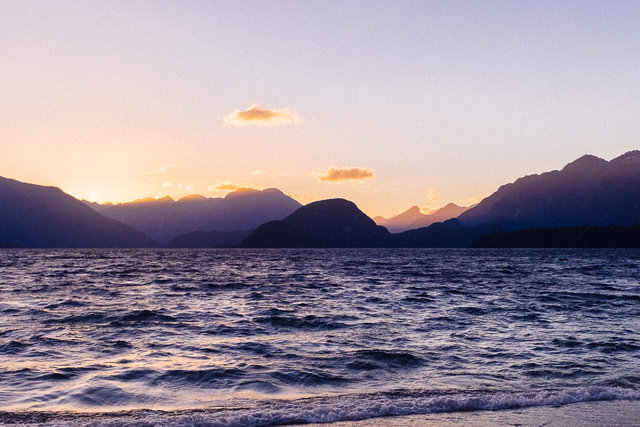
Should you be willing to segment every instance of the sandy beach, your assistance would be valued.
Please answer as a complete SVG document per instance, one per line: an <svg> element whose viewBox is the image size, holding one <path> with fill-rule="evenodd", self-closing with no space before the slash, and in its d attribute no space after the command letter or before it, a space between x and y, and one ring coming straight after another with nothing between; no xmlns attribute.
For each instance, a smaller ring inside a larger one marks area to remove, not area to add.
<svg viewBox="0 0 640 427"><path fill-rule="evenodd" d="M630 401L620 400L616 401L585 402L560 406L547 406L523 408L510 410L461 412L377 418L354 422L343 422L331 423L332 427L341 427L354 426L358 427L407 426L436 426L441 427L464 426L470 427L503 426L533 426L537 427L570 426L640 426L640 401ZM328 424L309 424L315 427L325 426Z"/></svg>

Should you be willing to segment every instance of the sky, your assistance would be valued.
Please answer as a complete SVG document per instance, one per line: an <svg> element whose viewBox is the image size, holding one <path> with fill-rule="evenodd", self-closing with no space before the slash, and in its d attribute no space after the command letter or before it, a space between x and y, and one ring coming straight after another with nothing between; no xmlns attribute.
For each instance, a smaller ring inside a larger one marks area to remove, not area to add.
<svg viewBox="0 0 640 427"><path fill-rule="evenodd" d="M177 198L193 193L220 198L236 187L278 188L303 203L339 196L353 201L368 215L392 216L416 204L425 211L453 202L464 206L475 202L521 176L557 169L587 152L608 160L640 146L640 2L630 1L292 1L45 1L3 0L0 11L0 176L38 184L57 186L76 197L101 202L119 202L166 195Z"/></svg>

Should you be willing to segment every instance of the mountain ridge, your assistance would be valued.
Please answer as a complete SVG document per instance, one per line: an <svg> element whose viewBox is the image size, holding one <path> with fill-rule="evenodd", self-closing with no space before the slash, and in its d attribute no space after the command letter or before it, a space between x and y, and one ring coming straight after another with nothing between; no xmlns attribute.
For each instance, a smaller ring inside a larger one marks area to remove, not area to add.
<svg viewBox="0 0 640 427"><path fill-rule="evenodd" d="M467 247L482 234L499 231L499 227L489 226L465 227L454 218L428 226L395 234L390 233L385 227L378 225L358 208L354 203L343 199L329 199L311 203L300 208L283 220L270 222L259 227L240 243L240 247L277 248L308 247L313 248L338 248L342 247L361 248L447 247Z"/></svg>
<svg viewBox="0 0 640 427"><path fill-rule="evenodd" d="M537 227L544 228L589 225L631 225L640 222L640 151L631 151L610 161L589 155L583 156L569 163L560 170L525 176L503 186L476 206L458 216L463 225L498 224L506 231Z"/></svg>
<svg viewBox="0 0 640 427"><path fill-rule="evenodd" d="M413 229L425 227L438 222L442 222L452 218L455 218L472 207L459 206L453 203L449 203L429 214L424 214L420 211L419 207L415 205L403 212L387 219L380 216L374 217L373 220L379 225L384 226L392 233L398 233Z"/></svg>
<svg viewBox="0 0 640 427"><path fill-rule="evenodd" d="M282 220L269 222L260 226L245 239L241 242L240 246L245 247L371 247L381 243L389 234L385 228L377 225L352 202L344 199L337 198L314 202L301 207Z"/></svg>
<svg viewBox="0 0 640 427"><path fill-rule="evenodd" d="M79 248L90 247L157 247L158 243L140 231L125 224L106 218L82 202L67 194L57 187L30 184L7 178L0 177L0 241L9 242L24 247L41 247L45 248L64 247L75 247Z"/></svg>
<svg viewBox="0 0 640 427"><path fill-rule="evenodd" d="M198 195L189 195L176 201L168 196L159 199L147 198L119 204L99 209L100 213L109 218L123 222L141 230L163 244L167 244L179 236L196 231L205 232L217 231L224 232L253 229L266 222L286 217L301 205L278 189L270 188L265 190L239 189L220 198L209 198Z"/></svg>

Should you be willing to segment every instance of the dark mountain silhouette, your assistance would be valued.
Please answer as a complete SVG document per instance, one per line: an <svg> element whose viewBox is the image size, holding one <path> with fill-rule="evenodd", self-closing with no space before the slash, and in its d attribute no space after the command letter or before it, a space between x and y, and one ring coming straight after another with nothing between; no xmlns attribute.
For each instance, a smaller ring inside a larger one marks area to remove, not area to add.
<svg viewBox="0 0 640 427"><path fill-rule="evenodd" d="M4 248L2 249L9 248L22 248L22 246L14 242L0 242L0 248Z"/></svg>
<svg viewBox="0 0 640 427"><path fill-rule="evenodd" d="M561 170L523 177L510 184L504 185L473 208L461 214L458 218L463 225L498 224L506 231L530 228L549 228L588 225L631 225L640 223L640 151L632 151L608 162L595 156L586 155L567 165Z"/></svg>
<svg viewBox="0 0 640 427"><path fill-rule="evenodd" d="M278 221L272 221L264 224L259 227L240 243L238 247L253 248L312 248L323 247L320 243L316 241L308 234L294 227L290 224L282 220Z"/></svg>
<svg viewBox="0 0 640 427"><path fill-rule="evenodd" d="M391 233L397 233L412 229L426 227L432 224L445 221L449 219L455 218L472 207L463 207L450 203L430 214L423 214L417 206L413 206L405 212L387 219L379 216L372 218L377 224L386 227Z"/></svg>
<svg viewBox="0 0 640 427"><path fill-rule="evenodd" d="M390 234L385 228L377 225L352 202L342 199L331 199L311 203L300 208L283 220L266 223L259 227L240 244L244 247L372 247L385 246L388 242Z"/></svg>
<svg viewBox="0 0 640 427"><path fill-rule="evenodd" d="M488 233L494 233L501 230L499 226L493 225L463 226L457 219L450 219L443 222L433 224L427 227L406 231L402 233L392 235L393 241L393 246L402 247L469 247L473 241Z"/></svg>
<svg viewBox="0 0 640 427"><path fill-rule="evenodd" d="M0 241L24 247L155 247L159 245L145 234L125 224L104 217L76 199L57 188L34 185L0 177Z"/></svg>
<svg viewBox="0 0 640 427"><path fill-rule="evenodd" d="M586 226L555 228L536 228L506 232L493 233L482 236L472 243L472 247L479 248L640 248L640 225L628 226Z"/></svg>
<svg viewBox="0 0 640 427"><path fill-rule="evenodd" d="M197 231L184 234L177 237L170 242L166 247L175 248L211 248L232 247L236 246L252 232L252 230L243 230L239 231L215 231L207 232Z"/></svg>
<svg viewBox="0 0 640 427"><path fill-rule="evenodd" d="M287 196L279 190L271 188L262 191L243 189L230 193L224 198L208 198L197 195L191 195L175 201L168 196L160 199L149 198L112 206L101 210L102 214L112 219L126 223L145 232L161 243L166 244L175 238L183 234L196 231L233 231L254 229L267 221L283 219L301 206L298 202Z"/></svg>
<svg viewBox="0 0 640 427"><path fill-rule="evenodd" d="M254 231L241 243L241 247L269 247L273 248L284 247L468 247L472 241L486 233L498 231L499 227L491 226L464 227L455 219L398 234L391 234L384 227L377 225L351 202L343 199L332 199L312 203L297 210L284 220L271 222L264 224Z"/></svg>
<svg viewBox="0 0 640 427"><path fill-rule="evenodd" d="M90 207L97 212L100 213L109 208L115 205L114 204L109 202L100 204L95 202L91 202L86 200L81 200L84 204Z"/></svg>

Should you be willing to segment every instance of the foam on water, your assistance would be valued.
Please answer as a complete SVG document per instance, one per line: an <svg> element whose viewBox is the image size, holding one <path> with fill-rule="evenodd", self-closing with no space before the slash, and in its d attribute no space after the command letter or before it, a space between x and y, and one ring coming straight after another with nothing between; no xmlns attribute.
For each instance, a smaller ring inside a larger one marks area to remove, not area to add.
<svg viewBox="0 0 640 427"><path fill-rule="evenodd" d="M586 387L567 390L511 393L499 392L488 393L442 392L417 390L412 391L400 390L367 394L346 395L285 401L278 400L255 402L249 407L238 406L231 409L205 409L170 411L137 410L116 413L28 412L0 413L0 422L55 426L147 426L159 425L176 426L266 426L313 423L327 423L341 421L355 421L380 417L418 415L453 412L514 409L538 406L555 406L583 402L640 399L640 391L616 387Z"/></svg>

